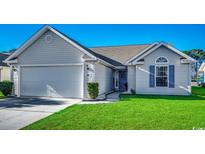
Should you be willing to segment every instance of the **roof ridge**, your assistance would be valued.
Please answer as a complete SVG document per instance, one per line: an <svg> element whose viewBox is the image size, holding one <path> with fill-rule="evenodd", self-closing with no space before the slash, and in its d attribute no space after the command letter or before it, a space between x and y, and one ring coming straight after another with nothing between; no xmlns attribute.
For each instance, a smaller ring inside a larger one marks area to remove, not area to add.
<svg viewBox="0 0 205 154"><path fill-rule="evenodd" d="M135 44L121 45L117 45L103 46L89 47L87 48L97 48L110 47L118 47L131 46L138 46L147 45L151 45L153 43L148 43L146 44Z"/></svg>

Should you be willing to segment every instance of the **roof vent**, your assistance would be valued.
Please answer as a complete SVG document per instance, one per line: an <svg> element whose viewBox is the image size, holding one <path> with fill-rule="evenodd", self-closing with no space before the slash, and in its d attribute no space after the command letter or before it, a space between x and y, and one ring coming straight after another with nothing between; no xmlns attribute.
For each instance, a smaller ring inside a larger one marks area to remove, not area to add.
<svg viewBox="0 0 205 154"><path fill-rule="evenodd" d="M51 43L53 39L52 35L46 35L45 38L45 42L47 43Z"/></svg>

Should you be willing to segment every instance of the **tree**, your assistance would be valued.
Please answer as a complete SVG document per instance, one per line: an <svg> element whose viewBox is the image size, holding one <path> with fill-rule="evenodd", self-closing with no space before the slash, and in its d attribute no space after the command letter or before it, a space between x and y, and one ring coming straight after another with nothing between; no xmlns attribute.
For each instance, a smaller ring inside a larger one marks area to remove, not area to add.
<svg viewBox="0 0 205 154"><path fill-rule="evenodd" d="M193 49L191 50L183 51L183 52L193 58L197 61L194 66L194 70L195 70L197 76L197 72L201 64L201 63L205 61L205 51L204 51L201 49Z"/></svg>

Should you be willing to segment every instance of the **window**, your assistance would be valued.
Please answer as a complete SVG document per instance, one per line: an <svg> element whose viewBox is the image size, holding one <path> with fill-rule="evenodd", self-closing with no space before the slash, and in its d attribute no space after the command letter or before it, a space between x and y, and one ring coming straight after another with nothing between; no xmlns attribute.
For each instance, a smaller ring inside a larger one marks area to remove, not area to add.
<svg viewBox="0 0 205 154"><path fill-rule="evenodd" d="M168 63L168 62L167 58L163 57L159 57L156 61L156 63L160 63L160 64L164 63Z"/></svg>
<svg viewBox="0 0 205 154"><path fill-rule="evenodd" d="M168 85L168 67L166 66L156 66L156 87L167 87Z"/></svg>

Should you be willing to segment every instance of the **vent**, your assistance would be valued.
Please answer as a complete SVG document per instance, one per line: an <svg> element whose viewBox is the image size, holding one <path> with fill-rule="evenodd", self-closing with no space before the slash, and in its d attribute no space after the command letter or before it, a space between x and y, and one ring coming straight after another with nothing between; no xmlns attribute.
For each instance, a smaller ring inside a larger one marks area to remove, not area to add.
<svg viewBox="0 0 205 154"><path fill-rule="evenodd" d="M50 35L46 35L45 40L46 43L51 43L53 39L54 38Z"/></svg>

